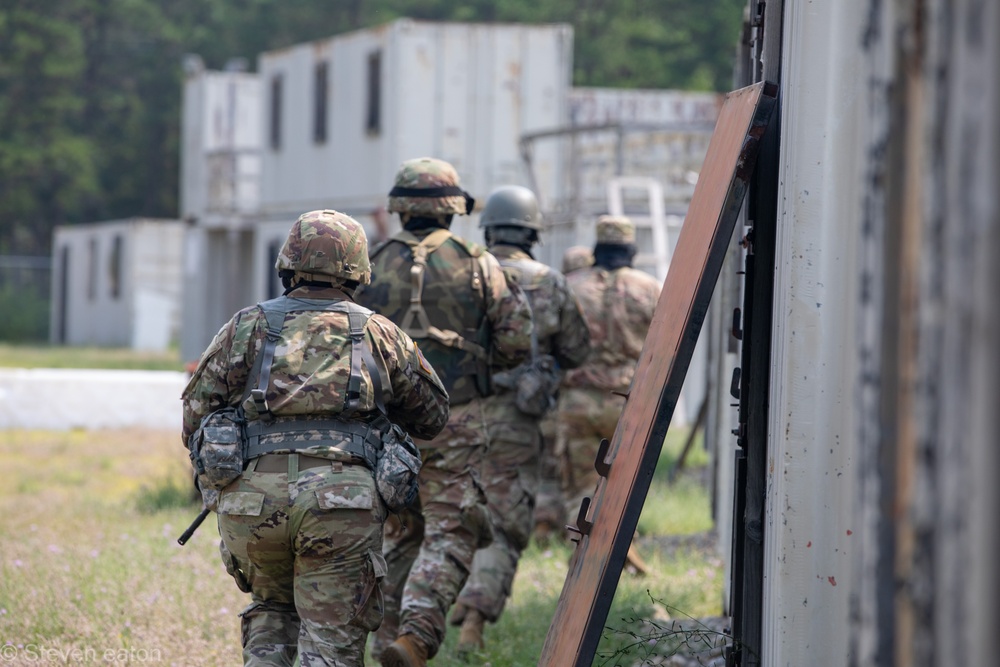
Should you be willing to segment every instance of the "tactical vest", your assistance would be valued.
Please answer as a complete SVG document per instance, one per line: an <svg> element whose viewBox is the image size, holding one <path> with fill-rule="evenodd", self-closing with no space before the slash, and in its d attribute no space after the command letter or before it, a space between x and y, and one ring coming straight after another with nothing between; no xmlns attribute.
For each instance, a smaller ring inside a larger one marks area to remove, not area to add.
<svg viewBox="0 0 1000 667"><path fill-rule="evenodd" d="M489 370L491 329L486 310L484 275L481 263L483 248L462 241L446 229L438 229L421 238L405 230L374 250L371 258L377 263L377 256L394 243L403 243L410 249L408 298L405 302L398 298L399 292L394 290L391 296L393 301L380 311L418 342L422 351L437 373L448 393L451 405L463 404L478 396L488 396L492 391Z"/></svg>
<svg viewBox="0 0 1000 667"><path fill-rule="evenodd" d="M364 329L373 312L353 302L295 298L283 296L258 304L265 318L267 331L263 348L256 358L248 380L248 388L256 378L256 385L247 392L259 417L246 425L246 460L272 451L304 449L327 444L362 459L374 470L375 456L381 447L380 434L373 432L373 426L384 426L350 419L357 414L361 401L362 365L367 367L373 384L374 400L380 412L385 415L381 394L381 377L371 352L364 340ZM340 312L348 315L351 341L350 370L345 389L343 408L337 416L328 418L295 418L275 419L269 407L266 395L276 345L280 340L285 318L289 313L302 311ZM309 431L313 434L307 439L296 439L296 435ZM278 448L265 442L282 441Z"/></svg>

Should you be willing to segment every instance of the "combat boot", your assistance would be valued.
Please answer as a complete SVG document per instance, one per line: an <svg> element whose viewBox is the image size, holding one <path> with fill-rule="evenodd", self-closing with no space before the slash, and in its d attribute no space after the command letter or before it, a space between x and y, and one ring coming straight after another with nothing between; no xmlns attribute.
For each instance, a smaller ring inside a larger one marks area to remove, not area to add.
<svg viewBox="0 0 1000 667"><path fill-rule="evenodd" d="M476 650L480 650L484 648L483 632L485 619L477 609L473 608L468 608L461 626L460 633L456 650L459 656L466 656Z"/></svg>
<svg viewBox="0 0 1000 667"><path fill-rule="evenodd" d="M626 569L627 569L637 576L645 576L648 572L648 567L639 555L633 543L630 546L626 556Z"/></svg>
<svg viewBox="0 0 1000 667"><path fill-rule="evenodd" d="M428 648L414 634L405 634L399 637L381 653L381 664L385 667L426 667L429 654Z"/></svg>

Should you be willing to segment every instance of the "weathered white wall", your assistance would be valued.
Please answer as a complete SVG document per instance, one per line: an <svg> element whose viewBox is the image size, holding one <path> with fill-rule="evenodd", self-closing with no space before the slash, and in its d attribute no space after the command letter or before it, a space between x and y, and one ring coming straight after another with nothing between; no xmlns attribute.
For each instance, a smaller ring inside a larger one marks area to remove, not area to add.
<svg viewBox="0 0 1000 667"><path fill-rule="evenodd" d="M179 221L136 218L112 222L56 227L53 241L54 272L50 331L53 342L76 345L117 346L141 349L164 349L176 339L179 327L181 252L183 225ZM113 255L117 238L120 244L117 296L113 292ZM64 248L68 254L67 266L61 265ZM60 330L65 330L65 341L57 341ZM65 268L67 273L64 281L62 273ZM60 327L62 317L66 325Z"/></svg>
<svg viewBox="0 0 1000 667"><path fill-rule="evenodd" d="M266 216L292 219L303 211L331 207L360 217L383 205L400 162L414 157L431 156L447 160L457 168L465 189L482 198L496 185L526 182L517 148L520 133L564 124L571 72L572 30L564 25L466 24L429 23L403 19L377 27L261 55L259 65L263 94L264 155L262 209ZM313 142L313 81L315 64L329 62L328 138L324 144ZM369 54L381 51L381 130L377 133L366 132L367 68ZM283 81L281 147L274 151L268 143L271 80L279 74Z"/></svg>
<svg viewBox="0 0 1000 667"><path fill-rule="evenodd" d="M6 369L0 369L0 429L48 429L57 430L137 427L177 431L179 437L181 425L181 393L187 381L185 374L180 372L150 371L50 369Z"/></svg>
<svg viewBox="0 0 1000 667"><path fill-rule="evenodd" d="M259 206L262 135L263 96L260 78L256 74L239 72L197 71L189 73L183 85L181 131L180 211L182 217L192 217L203 220L207 216L253 214Z"/></svg>
<svg viewBox="0 0 1000 667"><path fill-rule="evenodd" d="M851 499L855 496L855 434L851 388L856 376L853 345L858 284L856 253L859 233L860 147L857 140L864 113L858 94L861 53L843 46L860 40L860 18L853 2L825 3L786 2L782 70L782 129L772 357L765 549L764 632L762 643L766 665L845 665L849 663L847 626L856 526Z"/></svg>

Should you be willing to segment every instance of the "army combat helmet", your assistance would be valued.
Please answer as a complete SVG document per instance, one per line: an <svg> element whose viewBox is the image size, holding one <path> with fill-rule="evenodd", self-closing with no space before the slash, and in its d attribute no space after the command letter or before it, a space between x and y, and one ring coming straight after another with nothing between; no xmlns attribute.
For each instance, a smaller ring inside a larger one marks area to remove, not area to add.
<svg viewBox="0 0 1000 667"><path fill-rule="evenodd" d="M542 231L542 218L536 196L530 189L515 185L498 187L489 197L480 218L479 226L484 228L500 226L511 226L527 228L537 231Z"/></svg>
<svg viewBox="0 0 1000 667"><path fill-rule="evenodd" d="M455 214L464 215L472 212L475 199L460 187L458 174L450 163L434 158L425 157L413 159L403 162L396 174L394 185L388 196L387 211L400 213L404 221L410 217L435 217Z"/></svg>
<svg viewBox="0 0 1000 667"><path fill-rule="evenodd" d="M352 281L365 285L370 283L370 269L367 238L363 228L358 222L346 214L331 210L316 210L301 215L292 226L276 260L275 268L281 273L291 271L303 281L334 282L341 283Z"/></svg>

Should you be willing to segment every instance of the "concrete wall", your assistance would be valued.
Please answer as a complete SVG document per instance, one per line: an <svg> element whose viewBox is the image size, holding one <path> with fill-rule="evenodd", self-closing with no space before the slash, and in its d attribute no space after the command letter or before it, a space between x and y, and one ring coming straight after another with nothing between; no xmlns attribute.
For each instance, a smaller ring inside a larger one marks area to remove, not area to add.
<svg viewBox="0 0 1000 667"><path fill-rule="evenodd" d="M183 226L179 221L136 218L112 222L56 227L53 243L53 291L50 332L53 344L114 346L161 350L177 339L179 329L181 249Z"/></svg>
<svg viewBox="0 0 1000 667"><path fill-rule="evenodd" d="M412 157L435 156L455 164L465 188L482 198L496 185L525 182L517 144L521 133L564 124L571 72L572 30L565 25L461 24L428 23L403 19L375 28L262 54L259 61L265 109L262 211L268 219L292 219L303 211L327 207L362 216L383 205L399 163ZM317 142L314 132L316 66L325 63L328 69L327 139ZM281 86L279 146L271 146L270 137L273 86ZM369 127L370 95L378 93L378 128ZM369 70L371 58L379 58L377 89L373 90Z"/></svg>
<svg viewBox="0 0 1000 667"><path fill-rule="evenodd" d="M22 369L0 369L0 429L49 429L53 430L118 428L137 427L176 431L180 440L182 414L180 396L187 381L185 373L157 371Z"/></svg>

